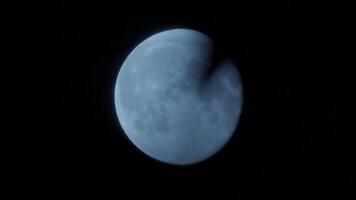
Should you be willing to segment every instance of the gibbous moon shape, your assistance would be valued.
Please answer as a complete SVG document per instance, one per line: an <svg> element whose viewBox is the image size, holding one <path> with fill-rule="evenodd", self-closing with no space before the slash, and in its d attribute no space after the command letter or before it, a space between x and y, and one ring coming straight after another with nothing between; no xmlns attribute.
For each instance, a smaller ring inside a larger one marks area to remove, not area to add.
<svg viewBox="0 0 356 200"><path fill-rule="evenodd" d="M214 57L214 48L212 40L205 34L189 29L173 29L155 34L142 42L128 55L119 72L116 82L114 95L116 112L120 123L127 136L136 147L149 156L162 162L179 165L185 165L197 163L208 158L220 150L231 137L238 123L242 106L242 87L239 73L231 59L225 59L215 62Z"/></svg>

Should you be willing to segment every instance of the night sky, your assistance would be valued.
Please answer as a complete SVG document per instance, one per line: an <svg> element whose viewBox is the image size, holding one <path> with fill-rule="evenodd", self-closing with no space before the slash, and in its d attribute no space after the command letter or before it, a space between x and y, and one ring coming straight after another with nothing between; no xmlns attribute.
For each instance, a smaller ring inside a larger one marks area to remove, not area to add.
<svg viewBox="0 0 356 200"><path fill-rule="evenodd" d="M347 200L349 193L338 193L336 182L341 183L346 177L340 164L344 158L336 156L335 150L340 148L337 135L332 124L335 107L331 93L332 85L335 80L331 70L336 64L336 56L341 52L337 49L339 28L334 7L319 2L304 4L287 0L282 3L243 1L216 1L212 3L205 1L169 1L159 2L130 0L126 1L61 1L61 25L60 29L61 63L58 75L61 82L60 98L56 109L60 117L60 125L48 133L51 137L46 150L41 172L44 176L43 183L55 189L49 197L61 196L79 199L89 198L100 199L162 198L167 199L240 199L310 199L344 199L331 196L340 195ZM171 28L191 28L209 35L226 54L233 58L241 74L244 96L244 103L240 120L234 135L224 148L214 156L200 163L191 166L179 167L153 160L136 149L126 137L118 122L114 107L113 94L117 73L126 57L137 44L150 35Z"/></svg>

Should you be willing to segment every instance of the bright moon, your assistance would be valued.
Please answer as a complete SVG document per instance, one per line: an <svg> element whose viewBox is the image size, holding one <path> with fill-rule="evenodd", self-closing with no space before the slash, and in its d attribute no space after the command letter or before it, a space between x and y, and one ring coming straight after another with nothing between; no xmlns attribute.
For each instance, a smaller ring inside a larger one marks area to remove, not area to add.
<svg viewBox="0 0 356 200"><path fill-rule="evenodd" d="M120 123L129 140L139 149L148 156L166 163L181 165L197 163L210 157L217 152L226 144L233 134L239 121L243 101L241 80L238 70L232 61L227 58L213 63L214 51L213 41L205 34L189 29L173 29L158 33L141 42L128 56L120 69L116 82L114 96L116 112Z"/></svg>

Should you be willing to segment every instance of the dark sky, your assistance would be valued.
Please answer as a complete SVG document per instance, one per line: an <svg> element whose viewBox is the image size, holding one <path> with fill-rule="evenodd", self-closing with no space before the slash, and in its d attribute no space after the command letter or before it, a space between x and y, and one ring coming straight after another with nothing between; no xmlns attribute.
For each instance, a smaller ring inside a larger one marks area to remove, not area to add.
<svg viewBox="0 0 356 200"><path fill-rule="evenodd" d="M69 1L61 3L61 16L60 41L62 50L59 76L62 86L60 101L57 106L60 118L60 127L53 131L44 162L44 182L54 188L67 186L50 195L61 195L80 198L91 197L98 199L127 199L123 195L145 198L184 199L240 199L274 199L280 197L287 199L325 199L333 194L338 195L336 182L343 182L345 177L340 164L344 160L333 153L340 147L332 125L334 106L331 91L334 79L331 70L336 64L336 56L340 53L337 48L340 29L334 8L321 2L302 4L288 0L282 3L243 1L216 1L212 3L205 1L169 1L159 2L130 0L126 1ZM113 102L113 90L116 76L121 64L133 47L148 36L162 30L177 27L193 28L209 35L236 62L243 81L244 91L244 105L239 125L232 139L218 154L203 162L192 166L178 167L158 162L139 152L126 138L116 118ZM342 193L346 199L350 193Z"/></svg>

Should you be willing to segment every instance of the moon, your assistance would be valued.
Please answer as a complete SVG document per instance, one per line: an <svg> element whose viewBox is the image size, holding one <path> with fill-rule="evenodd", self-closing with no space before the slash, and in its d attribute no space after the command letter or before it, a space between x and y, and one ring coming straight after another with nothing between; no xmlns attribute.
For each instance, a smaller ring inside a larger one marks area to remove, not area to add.
<svg viewBox="0 0 356 200"><path fill-rule="evenodd" d="M173 29L161 32L147 38L135 47L125 60L119 71L115 85L114 98L116 113L122 128L129 139L137 148L150 157L163 162L176 165L188 165L200 162L214 155L228 142L237 127L241 112L243 100L241 78L234 62L228 58L217 60L213 42L210 37L200 32L189 29Z"/></svg>

